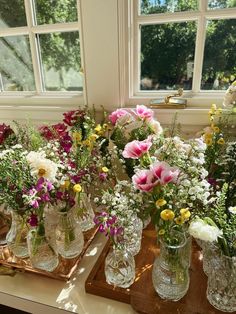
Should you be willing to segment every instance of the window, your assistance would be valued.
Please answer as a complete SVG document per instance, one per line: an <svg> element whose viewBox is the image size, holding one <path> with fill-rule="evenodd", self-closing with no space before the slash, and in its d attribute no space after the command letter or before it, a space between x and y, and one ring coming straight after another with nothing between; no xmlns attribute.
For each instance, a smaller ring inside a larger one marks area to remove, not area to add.
<svg viewBox="0 0 236 314"><path fill-rule="evenodd" d="M60 94L69 95L73 94L78 95L82 94L83 88L83 76L81 54L79 4L78 0L1 0L0 13L0 95L9 95L10 98L13 93L19 95L44 95Z"/></svg>
<svg viewBox="0 0 236 314"><path fill-rule="evenodd" d="M212 96L227 89L230 83L236 79L236 0L131 0L130 21L132 42L130 52L131 78L130 95L144 97L160 93L169 94L181 87L189 97L211 94Z"/></svg>

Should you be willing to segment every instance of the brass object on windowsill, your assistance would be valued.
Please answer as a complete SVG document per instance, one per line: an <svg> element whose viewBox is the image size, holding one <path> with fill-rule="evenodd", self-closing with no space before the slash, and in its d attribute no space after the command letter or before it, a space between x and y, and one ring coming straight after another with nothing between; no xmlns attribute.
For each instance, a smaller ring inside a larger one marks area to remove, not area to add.
<svg viewBox="0 0 236 314"><path fill-rule="evenodd" d="M181 109L186 108L187 104L187 100L183 98L178 98L176 97L181 97L183 94L183 90L181 87L176 94L167 96L167 97L159 99L155 99L150 101L149 107L154 109L157 108L165 108L170 109L174 108L177 109Z"/></svg>

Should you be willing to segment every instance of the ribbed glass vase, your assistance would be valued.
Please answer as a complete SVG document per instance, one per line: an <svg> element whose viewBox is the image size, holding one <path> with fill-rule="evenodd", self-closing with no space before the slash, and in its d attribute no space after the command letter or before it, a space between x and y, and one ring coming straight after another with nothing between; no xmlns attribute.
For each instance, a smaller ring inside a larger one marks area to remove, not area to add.
<svg viewBox="0 0 236 314"><path fill-rule="evenodd" d="M8 248L9 248L16 257L25 258L29 256L28 248L27 243L27 237L28 229L26 225L26 223L22 216L17 213L17 211L11 210L10 210L12 221L10 229L6 236L6 240Z"/></svg>
<svg viewBox="0 0 236 314"><path fill-rule="evenodd" d="M106 257L105 262L105 272L106 282L109 284L120 287L124 288L128 288L134 281L135 277L135 264L134 257L130 253L129 251L125 249L117 248L113 247L113 250L110 251Z"/></svg>
<svg viewBox="0 0 236 314"><path fill-rule="evenodd" d="M181 299L187 292L189 287L189 270L191 251L191 239L188 235L187 238L183 233L179 233L175 232L174 237L178 239L177 244L173 245L171 244L167 244L164 239L160 239L160 253L157 257L155 261L153 266L152 277L153 284L156 291L161 298L173 301L177 301Z"/></svg>
<svg viewBox="0 0 236 314"><path fill-rule="evenodd" d="M236 312L236 257L231 257L223 255L221 251L216 249L216 247L213 249L208 249L208 257L209 261L208 266L209 268L207 273L208 277L207 290L207 298L210 303L217 309L224 312Z"/></svg>
<svg viewBox="0 0 236 314"><path fill-rule="evenodd" d="M141 246L142 235L143 227L143 223L141 219L136 216L134 216L128 226L124 233L124 240L126 247L130 253L134 256L138 254L140 250Z"/></svg>
<svg viewBox="0 0 236 314"><path fill-rule="evenodd" d="M84 238L80 224L73 210L68 211L70 212L58 212L59 218L58 224L55 231L56 233L56 245L58 253L64 258L69 259L76 257L82 252L84 244Z"/></svg>

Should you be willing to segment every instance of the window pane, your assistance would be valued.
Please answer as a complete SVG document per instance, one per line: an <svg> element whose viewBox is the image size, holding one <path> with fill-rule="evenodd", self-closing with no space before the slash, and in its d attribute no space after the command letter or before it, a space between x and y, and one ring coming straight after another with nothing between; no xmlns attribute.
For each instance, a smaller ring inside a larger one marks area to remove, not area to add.
<svg viewBox="0 0 236 314"><path fill-rule="evenodd" d="M234 0L209 0L208 3L208 8L211 9L218 9L229 8L236 7L236 1Z"/></svg>
<svg viewBox="0 0 236 314"><path fill-rule="evenodd" d="M7 91L30 91L35 90L35 86L34 81L32 65L28 36L10 36L6 37L0 37L0 49L1 53L0 58L0 89Z"/></svg>
<svg viewBox="0 0 236 314"><path fill-rule="evenodd" d="M48 1L42 0L34 0L35 5L35 9L37 24L49 24L58 23L73 22L77 20L77 7L76 0L52 0Z"/></svg>
<svg viewBox="0 0 236 314"><path fill-rule="evenodd" d="M177 89L181 87L187 90L192 89L192 82L193 64L195 47L196 31L197 31L195 22L183 22L181 23L170 23L158 25L147 25L141 27L141 76L140 89L143 90L168 90Z"/></svg>
<svg viewBox="0 0 236 314"><path fill-rule="evenodd" d="M26 20L24 4L24 0L1 0L0 3L0 26L1 28L12 27L26 26L27 24Z"/></svg>
<svg viewBox="0 0 236 314"><path fill-rule="evenodd" d="M170 12L184 11L195 10L198 8L198 4L197 0L140 0L140 10L141 14L152 14Z"/></svg>
<svg viewBox="0 0 236 314"><path fill-rule="evenodd" d="M41 51L42 64L45 84L44 89L50 91L65 91L63 90L72 91L79 91L83 90L83 76L80 71L81 67L80 48L79 32L67 32L63 33L39 34L39 40Z"/></svg>
<svg viewBox="0 0 236 314"><path fill-rule="evenodd" d="M236 74L236 19L229 19L227 20L216 20L208 21L207 26L207 33L204 54L204 58L202 78L201 88L206 90L219 89L217 90L227 89L231 81L235 80Z"/></svg>

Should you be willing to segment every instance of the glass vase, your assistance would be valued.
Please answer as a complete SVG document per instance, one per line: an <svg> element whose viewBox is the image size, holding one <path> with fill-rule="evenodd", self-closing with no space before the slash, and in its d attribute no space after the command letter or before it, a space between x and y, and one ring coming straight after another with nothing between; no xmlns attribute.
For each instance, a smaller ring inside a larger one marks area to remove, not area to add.
<svg viewBox="0 0 236 314"><path fill-rule="evenodd" d="M106 257L105 262L105 272L106 282L109 284L120 287L124 288L128 288L134 281L135 277L135 263L134 258L130 253L128 250L113 247L113 250L110 251Z"/></svg>
<svg viewBox="0 0 236 314"><path fill-rule="evenodd" d="M33 230L32 230L28 233L27 240L28 246L30 259L32 266L35 268L41 269L46 271L51 272L55 270L59 263L58 255L50 244L45 234L43 235L39 235L37 231L37 229Z"/></svg>
<svg viewBox="0 0 236 314"><path fill-rule="evenodd" d="M77 218L81 226L83 232L89 230L94 227L95 223L94 224L94 219L95 215L92 206L91 207L90 196L86 194L88 193L82 192L79 195L76 205L74 207Z"/></svg>
<svg viewBox="0 0 236 314"><path fill-rule="evenodd" d="M214 249L208 249L209 266L207 288L207 298L211 305L217 309L224 312L236 312L236 257L229 257L222 254L215 246ZM210 257L210 252L212 253Z"/></svg>
<svg viewBox="0 0 236 314"><path fill-rule="evenodd" d="M29 256L27 242L27 237L28 229L26 223L21 215L19 215L16 211L12 210L10 210L12 221L10 229L6 236L6 240L8 248L11 250L16 257L25 258Z"/></svg>
<svg viewBox="0 0 236 314"><path fill-rule="evenodd" d="M181 299L187 292L189 287L189 271L191 251L191 238L179 232L180 233L175 232L174 237L178 240L176 245L167 244L162 237L159 242L160 244L160 254L156 259L153 266L152 277L153 284L156 291L161 298L173 301L177 301ZM172 235L169 237L172 238Z"/></svg>
<svg viewBox="0 0 236 314"><path fill-rule="evenodd" d="M0 204L0 245L5 245L7 243L6 240L6 236L9 231L11 223L11 221L9 213L7 213L6 207L3 203L1 206Z"/></svg>
<svg viewBox="0 0 236 314"><path fill-rule="evenodd" d="M136 216L131 220L131 222L127 228L125 229L124 236L125 245L129 252L134 256L138 254L140 250L141 246L142 235L143 227L143 223L141 219Z"/></svg>
<svg viewBox="0 0 236 314"><path fill-rule="evenodd" d="M49 203L49 204L46 205L44 209L44 219L45 233L48 240L48 241L55 251L57 250L56 245L56 235L55 231L58 224L59 220L58 210L56 206L54 206Z"/></svg>
<svg viewBox="0 0 236 314"><path fill-rule="evenodd" d="M68 212L59 212L58 215L59 217L58 224L55 231L56 233L56 245L58 253L64 258L69 259L76 257L82 252L84 244L84 239L81 227L79 222L74 214L73 209Z"/></svg>

